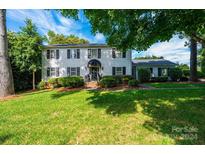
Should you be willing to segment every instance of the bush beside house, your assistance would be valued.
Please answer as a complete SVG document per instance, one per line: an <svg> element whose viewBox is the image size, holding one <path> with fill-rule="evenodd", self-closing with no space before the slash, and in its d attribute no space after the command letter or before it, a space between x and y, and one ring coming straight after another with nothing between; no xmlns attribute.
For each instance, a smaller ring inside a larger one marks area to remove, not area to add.
<svg viewBox="0 0 205 154"><path fill-rule="evenodd" d="M176 67L177 68L173 68L169 69L169 75L172 81L179 81L183 74L182 75L182 70L181 69Z"/></svg>
<svg viewBox="0 0 205 154"><path fill-rule="evenodd" d="M84 81L82 77L77 76L73 76L71 77L66 77L54 78L50 78L47 82L45 81L41 81L38 86L39 89L54 88L60 87L64 87L75 88L84 86Z"/></svg>
<svg viewBox="0 0 205 154"><path fill-rule="evenodd" d="M124 75L122 76L103 76L99 83L100 86L104 88L108 88L117 86L118 85L123 84L127 85L131 79L132 81L133 79L134 78L130 75Z"/></svg>
<svg viewBox="0 0 205 154"><path fill-rule="evenodd" d="M138 86L139 82L138 80L133 79L128 81L128 86L130 87L134 87Z"/></svg>
<svg viewBox="0 0 205 154"><path fill-rule="evenodd" d="M99 83L100 86L104 88L108 88L117 86L117 79L116 81L114 77L104 77L106 78L102 78Z"/></svg>
<svg viewBox="0 0 205 154"><path fill-rule="evenodd" d="M168 81L168 77L166 76L162 76L158 77L151 77L150 81L153 82L167 82Z"/></svg>
<svg viewBox="0 0 205 154"><path fill-rule="evenodd" d="M145 68L141 69L138 69L138 77L140 82L146 82L150 81L151 73L149 69L143 69Z"/></svg>

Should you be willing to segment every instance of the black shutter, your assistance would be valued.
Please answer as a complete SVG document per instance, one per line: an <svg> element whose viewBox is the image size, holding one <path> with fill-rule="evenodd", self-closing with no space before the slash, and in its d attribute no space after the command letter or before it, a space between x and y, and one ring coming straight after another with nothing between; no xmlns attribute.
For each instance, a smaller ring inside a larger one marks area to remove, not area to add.
<svg viewBox="0 0 205 154"><path fill-rule="evenodd" d="M126 58L126 52L123 52L122 54L122 58Z"/></svg>
<svg viewBox="0 0 205 154"><path fill-rule="evenodd" d="M77 67L77 76L80 76L80 67Z"/></svg>
<svg viewBox="0 0 205 154"><path fill-rule="evenodd" d="M50 77L50 67L47 67L47 77Z"/></svg>
<svg viewBox="0 0 205 154"><path fill-rule="evenodd" d="M112 52L112 58L116 58L115 49L113 49Z"/></svg>
<svg viewBox="0 0 205 154"><path fill-rule="evenodd" d="M70 67L67 67L67 76L70 76Z"/></svg>
<svg viewBox="0 0 205 154"><path fill-rule="evenodd" d="M112 67L112 75L115 75L115 67Z"/></svg>
<svg viewBox="0 0 205 154"><path fill-rule="evenodd" d="M98 57L100 60L101 56L101 49L98 49Z"/></svg>
<svg viewBox="0 0 205 154"><path fill-rule="evenodd" d="M70 59L71 57L71 52L69 48L67 51L67 59Z"/></svg>
<svg viewBox="0 0 205 154"><path fill-rule="evenodd" d="M59 67L56 67L56 77L59 77Z"/></svg>
<svg viewBox="0 0 205 154"><path fill-rule="evenodd" d="M77 59L80 59L80 49L77 49Z"/></svg>
<svg viewBox="0 0 205 154"><path fill-rule="evenodd" d="M50 59L50 50L47 50L47 59Z"/></svg>
<svg viewBox="0 0 205 154"><path fill-rule="evenodd" d="M126 67L123 67L123 75L126 75Z"/></svg>
<svg viewBox="0 0 205 154"><path fill-rule="evenodd" d="M88 49L88 59L92 58L91 57L91 49Z"/></svg>
<svg viewBox="0 0 205 154"><path fill-rule="evenodd" d="M56 59L59 59L59 50L56 50Z"/></svg>
<svg viewBox="0 0 205 154"><path fill-rule="evenodd" d="M158 68L158 76L161 76L162 72L162 69L160 68Z"/></svg>

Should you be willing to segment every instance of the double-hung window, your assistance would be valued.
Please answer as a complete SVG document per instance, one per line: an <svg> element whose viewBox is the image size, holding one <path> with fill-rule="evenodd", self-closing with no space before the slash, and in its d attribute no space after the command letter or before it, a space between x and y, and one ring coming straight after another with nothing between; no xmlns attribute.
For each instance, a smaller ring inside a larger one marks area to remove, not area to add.
<svg viewBox="0 0 205 154"><path fill-rule="evenodd" d="M58 77L59 75L59 67L48 67L47 70L47 77Z"/></svg>
<svg viewBox="0 0 205 154"><path fill-rule="evenodd" d="M74 49L73 51L73 55L74 59L80 59L80 49Z"/></svg>
<svg viewBox="0 0 205 154"><path fill-rule="evenodd" d="M118 51L117 52L115 48L113 48L112 51L112 58L126 58L126 52Z"/></svg>
<svg viewBox="0 0 205 154"><path fill-rule="evenodd" d="M80 67L67 67L67 76L80 76Z"/></svg>
<svg viewBox="0 0 205 154"><path fill-rule="evenodd" d="M96 58L101 58L101 49L88 49L88 57L89 59Z"/></svg>
<svg viewBox="0 0 205 154"><path fill-rule="evenodd" d="M47 50L47 55L46 53L47 59L59 59L59 50L58 49L56 50Z"/></svg>
<svg viewBox="0 0 205 154"><path fill-rule="evenodd" d="M113 67L112 70L112 75L126 75L126 67Z"/></svg>
<svg viewBox="0 0 205 154"><path fill-rule="evenodd" d="M115 74L116 75L123 75L123 67L116 67Z"/></svg>

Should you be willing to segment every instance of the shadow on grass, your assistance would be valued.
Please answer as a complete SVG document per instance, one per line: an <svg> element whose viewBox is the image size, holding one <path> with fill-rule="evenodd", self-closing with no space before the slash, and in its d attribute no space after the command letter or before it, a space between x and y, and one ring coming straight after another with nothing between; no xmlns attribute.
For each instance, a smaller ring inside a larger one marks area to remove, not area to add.
<svg viewBox="0 0 205 154"><path fill-rule="evenodd" d="M157 131L173 139L176 144L205 144L205 101L204 96L205 90L201 89L195 90L189 90L187 89L179 90L137 90L136 91L132 90L119 92L112 92L92 91L89 92L93 94L87 100L97 108L105 108L107 114L116 115L127 114L131 114L137 112L137 103L143 108L142 113L152 118L152 120L146 121L144 122L143 126L148 129Z"/></svg>
<svg viewBox="0 0 205 154"><path fill-rule="evenodd" d="M47 89L45 90L39 90L33 91L29 91L23 92L25 93L21 92L19 94L23 93L23 95L25 96L30 95L34 95L38 94L47 93L51 91L52 90Z"/></svg>
<svg viewBox="0 0 205 154"><path fill-rule="evenodd" d="M80 92L80 90L74 90L72 91L62 91L64 92L60 91L56 91L56 93L52 94L51 97L52 99L56 99L60 98L64 96L66 96Z"/></svg>
<svg viewBox="0 0 205 154"><path fill-rule="evenodd" d="M4 134L0 135L0 144L4 144L6 141L10 139L12 135L8 134Z"/></svg>
<svg viewBox="0 0 205 154"><path fill-rule="evenodd" d="M92 96L87 99L90 103L94 105L94 107L99 108L105 108L107 114L116 115L132 113L136 112L136 102L133 100L136 100L136 96L130 91L116 92L112 92L94 91L88 91L93 94L92 95Z"/></svg>

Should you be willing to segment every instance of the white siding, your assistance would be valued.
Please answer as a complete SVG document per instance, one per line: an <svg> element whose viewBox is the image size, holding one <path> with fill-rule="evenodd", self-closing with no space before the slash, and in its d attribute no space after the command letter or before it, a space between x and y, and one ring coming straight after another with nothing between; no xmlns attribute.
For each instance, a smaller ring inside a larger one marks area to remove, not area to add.
<svg viewBox="0 0 205 154"><path fill-rule="evenodd" d="M59 67L60 71L60 77L67 76L67 67L80 67L80 75L84 77L86 75L89 73L89 69L87 67L88 62L92 59L89 59L88 56L88 49L90 49L90 47L88 48L79 48L80 50L80 59L73 59L73 56L71 59L67 59L67 49L69 49L73 52L74 48L57 48L53 50L59 49L59 59L49 59L47 60L46 54L47 48L42 54L42 78L43 80L47 80L47 75L46 70L47 72L47 67ZM131 75L131 69L132 65L131 60L131 51L128 51L126 54L126 58L112 58L112 48L104 48L104 47L99 49L101 49L101 58L95 58L100 61L103 68L103 71L101 68L99 73L103 75L112 75L112 67L126 67L126 73L127 75Z"/></svg>

